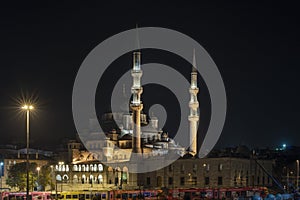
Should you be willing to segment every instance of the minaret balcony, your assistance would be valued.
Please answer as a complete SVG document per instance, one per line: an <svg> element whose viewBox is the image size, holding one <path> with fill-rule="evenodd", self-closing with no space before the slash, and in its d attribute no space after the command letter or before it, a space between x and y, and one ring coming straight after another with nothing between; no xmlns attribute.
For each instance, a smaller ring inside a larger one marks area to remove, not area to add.
<svg viewBox="0 0 300 200"><path fill-rule="evenodd" d="M189 105L189 107L193 109L197 109L199 106L199 102L197 101L191 102L190 100Z"/></svg>
<svg viewBox="0 0 300 200"><path fill-rule="evenodd" d="M189 90L189 93L195 95L197 95L198 91L199 93L199 88L196 87L194 88L191 87Z"/></svg>
<svg viewBox="0 0 300 200"><path fill-rule="evenodd" d="M189 121L199 121L199 116L197 115L189 115L188 118Z"/></svg>

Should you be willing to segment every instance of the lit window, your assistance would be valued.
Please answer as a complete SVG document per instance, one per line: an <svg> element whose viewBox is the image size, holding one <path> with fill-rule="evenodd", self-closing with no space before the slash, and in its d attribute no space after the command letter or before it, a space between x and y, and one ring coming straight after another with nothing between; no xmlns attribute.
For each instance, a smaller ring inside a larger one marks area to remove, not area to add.
<svg viewBox="0 0 300 200"><path fill-rule="evenodd" d="M99 172L102 172L103 170L103 165L102 164L98 164L98 168Z"/></svg>
<svg viewBox="0 0 300 200"><path fill-rule="evenodd" d="M57 181L61 181L62 179L61 175L57 174L56 179Z"/></svg>
<svg viewBox="0 0 300 200"><path fill-rule="evenodd" d="M78 166L77 165L73 165L73 171L78 171Z"/></svg>
<svg viewBox="0 0 300 200"><path fill-rule="evenodd" d="M101 175L99 175L98 178L99 183L102 184L103 182L103 176Z"/></svg>
<svg viewBox="0 0 300 200"><path fill-rule="evenodd" d="M223 165L221 164L219 164L218 169L220 171L222 171L223 167Z"/></svg>

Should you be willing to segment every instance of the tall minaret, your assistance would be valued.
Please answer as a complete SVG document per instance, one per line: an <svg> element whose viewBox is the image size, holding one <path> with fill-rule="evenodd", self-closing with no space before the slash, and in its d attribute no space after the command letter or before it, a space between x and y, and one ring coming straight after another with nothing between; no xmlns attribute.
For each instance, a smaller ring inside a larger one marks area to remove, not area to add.
<svg viewBox="0 0 300 200"><path fill-rule="evenodd" d="M191 85L189 90L190 96L189 106L190 110L190 114L188 118L188 119L190 123L190 155L191 153L194 157L197 153L197 135L199 116L198 111L199 107L199 103L197 99L197 95L199 91L199 89L197 86L197 75L196 62L195 51L194 49L193 56L193 63L191 75Z"/></svg>
<svg viewBox="0 0 300 200"><path fill-rule="evenodd" d="M133 78L133 84L131 88L131 92L133 96L132 102L131 102L130 106L133 112L133 120L135 124L134 125L132 141L132 151L135 153L141 153L141 110L143 109L143 105L141 101L141 95L143 91L143 89L141 86L141 79L142 75L141 64L141 52L138 50L133 53L133 69L131 70L131 74ZM138 38L138 34L137 37L137 46L139 43Z"/></svg>

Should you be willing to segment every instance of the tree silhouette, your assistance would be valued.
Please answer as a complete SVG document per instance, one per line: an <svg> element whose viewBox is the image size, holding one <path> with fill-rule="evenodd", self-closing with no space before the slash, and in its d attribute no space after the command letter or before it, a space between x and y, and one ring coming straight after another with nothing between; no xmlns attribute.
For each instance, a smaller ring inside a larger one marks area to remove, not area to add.
<svg viewBox="0 0 300 200"><path fill-rule="evenodd" d="M29 186L30 190L44 190L47 185L50 185L51 181L51 172L48 166L42 166L40 169L39 175L37 169L37 164L35 163L30 163L29 166ZM8 177L6 181L7 185L11 186L10 187L18 189L20 191L24 191L26 188L26 162L23 162L19 163L14 164L16 165L11 166L9 170L8 171Z"/></svg>

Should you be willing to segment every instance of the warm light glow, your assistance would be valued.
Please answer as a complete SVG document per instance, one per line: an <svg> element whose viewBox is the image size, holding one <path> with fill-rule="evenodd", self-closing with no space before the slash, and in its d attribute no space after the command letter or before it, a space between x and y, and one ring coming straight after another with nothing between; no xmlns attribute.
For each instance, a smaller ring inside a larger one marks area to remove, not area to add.
<svg viewBox="0 0 300 200"><path fill-rule="evenodd" d="M26 104L20 108L24 109L22 110L33 110L34 108L34 106L30 105L26 105Z"/></svg>
<svg viewBox="0 0 300 200"><path fill-rule="evenodd" d="M40 167L35 168L38 170L36 171L40 171Z"/></svg>
<svg viewBox="0 0 300 200"><path fill-rule="evenodd" d="M27 104L26 106L25 104L22 108L22 109L27 110L28 108Z"/></svg>

